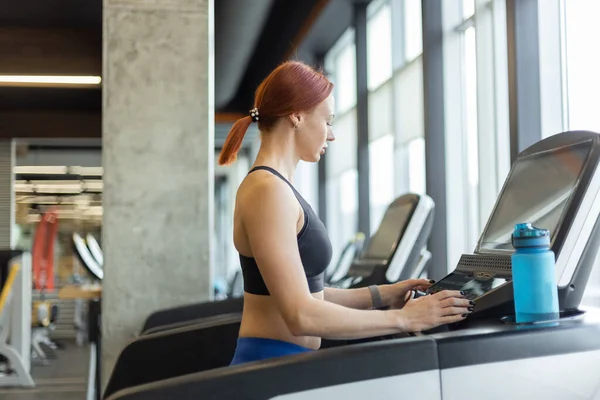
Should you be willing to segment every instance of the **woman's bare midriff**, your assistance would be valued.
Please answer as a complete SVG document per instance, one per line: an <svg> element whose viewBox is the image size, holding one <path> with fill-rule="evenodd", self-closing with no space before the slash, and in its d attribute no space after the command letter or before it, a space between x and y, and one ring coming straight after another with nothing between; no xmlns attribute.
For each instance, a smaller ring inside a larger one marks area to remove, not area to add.
<svg viewBox="0 0 600 400"><path fill-rule="evenodd" d="M318 350L321 344L321 338L317 337L299 336L294 336L289 330L275 304L273 300L270 296L255 295L244 292L244 309L241 324L240 333L240 337L254 337L274 339L292 343L311 349ZM311 294L318 299L323 299L323 292Z"/></svg>

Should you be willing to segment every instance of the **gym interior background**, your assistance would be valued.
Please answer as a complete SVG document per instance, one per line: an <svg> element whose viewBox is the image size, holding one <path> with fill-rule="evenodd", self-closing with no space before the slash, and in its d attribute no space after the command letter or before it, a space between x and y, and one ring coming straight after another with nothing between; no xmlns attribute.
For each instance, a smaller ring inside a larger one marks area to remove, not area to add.
<svg viewBox="0 0 600 400"><path fill-rule="evenodd" d="M0 10L0 245L5 249L36 251L36 233L46 214L56 217L50 262L54 265L51 276L34 279L33 302L46 301L58 306L57 318L43 327L57 359L33 360L35 389L0 390L9 399L84 398L89 377L80 371L70 370L75 376L56 375L75 357L85 371L88 361L84 300L60 297L60 289L93 284L102 289L103 371L110 371L116 355L150 312L175 305L218 298L228 292L240 267L232 241L232 216L236 188L248 170L259 145L258 133L251 126L236 164L226 167L216 165L217 154L232 124L252 107L253 89L279 63L292 57L323 68L335 84L336 107L335 140L320 164L299 164L294 183L324 221L332 239L335 263L346 245L358 233L373 234L390 202L406 192L427 193L435 202L435 222L428 248L433 253L428 275L437 279L453 269L462 254L473 250L517 153L545 137L568 130L600 131L597 95L600 91L600 53L594 50L600 36L600 3L595 0L242 0L151 1L113 0L33 0L4 3ZM88 272L74 242L74 234L97 242L103 253L103 281ZM595 268L582 303L600 306L600 268Z"/></svg>

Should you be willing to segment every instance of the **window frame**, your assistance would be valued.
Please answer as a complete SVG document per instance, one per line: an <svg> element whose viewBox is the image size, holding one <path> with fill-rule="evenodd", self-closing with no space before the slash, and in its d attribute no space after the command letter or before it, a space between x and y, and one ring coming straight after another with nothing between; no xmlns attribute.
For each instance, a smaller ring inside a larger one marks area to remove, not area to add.
<svg viewBox="0 0 600 400"><path fill-rule="evenodd" d="M460 8L453 2L443 2L444 55L444 100L446 147L446 208L452 212L447 212L447 251L448 271L452 270L463 253L472 251L490 214L510 168L510 139L508 105L508 76L506 38L506 0L475 0L475 13L467 19L463 18L462 1ZM476 103L477 129L477 166L479 175L475 196L469 196L467 136L464 73L464 62L465 52L464 34L469 27L475 29L477 99ZM471 208L477 206L478 212L469 215Z"/></svg>

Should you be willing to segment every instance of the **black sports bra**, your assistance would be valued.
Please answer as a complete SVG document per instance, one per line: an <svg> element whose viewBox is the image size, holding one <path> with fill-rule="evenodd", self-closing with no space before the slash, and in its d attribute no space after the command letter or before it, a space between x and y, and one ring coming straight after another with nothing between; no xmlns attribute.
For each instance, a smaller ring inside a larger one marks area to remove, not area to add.
<svg viewBox="0 0 600 400"><path fill-rule="evenodd" d="M304 224L297 236L298 245L300 257L304 268L310 292L314 293L322 291L324 286L324 272L327 268L332 258L332 246L326 228L312 208L288 180L273 168L265 166L258 166L249 171L264 170L269 171L280 178L290 186L304 211ZM244 283L244 291L251 294L260 295L270 295L254 258L239 254Z"/></svg>

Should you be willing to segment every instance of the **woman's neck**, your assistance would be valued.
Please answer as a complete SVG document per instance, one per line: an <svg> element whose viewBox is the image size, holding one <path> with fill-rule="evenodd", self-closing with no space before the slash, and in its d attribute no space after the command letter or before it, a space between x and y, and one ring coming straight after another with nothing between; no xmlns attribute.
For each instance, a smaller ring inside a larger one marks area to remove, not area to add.
<svg viewBox="0 0 600 400"><path fill-rule="evenodd" d="M294 143L290 135L281 134L277 132L270 132L261 135L261 144L255 161L253 166L257 166L261 165L273 168L283 175L291 183L294 177L299 158L296 153Z"/></svg>

